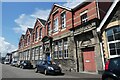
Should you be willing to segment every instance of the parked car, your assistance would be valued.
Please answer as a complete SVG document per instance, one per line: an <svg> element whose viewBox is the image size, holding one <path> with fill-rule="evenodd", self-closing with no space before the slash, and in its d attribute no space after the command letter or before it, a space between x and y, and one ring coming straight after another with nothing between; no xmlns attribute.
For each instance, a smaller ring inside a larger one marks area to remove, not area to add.
<svg viewBox="0 0 120 80"><path fill-rule="evenodd" d="M17 65L17 61L12 61L11 64L11 66L16 66Z"/></svg>
<svg viewBox="0 0 120 80"><path fill-rule="evenodd" d="M55 62L48 61L42 60L38 60L40 61L37 61L35 69L36 74L37 72L41 72L45 74L45 75L50 74L61 74L62 70L56 63L55 65Z"/></svg>
<svg viewBox="0 0 120 80"><path fill-rule="evenodd" d="M112 58L106 62L105 66L105 70L102 76L102 80L120 80L120 57L115 57L117 58Z"/></svg>
<svg viewBox="0 0 120 80"><path fill-rule="evenodd" d="M20 68L24 69L25 68L33 68L33 66L29 60L24 60L26 61L22 61L20 64Z"/></svg>
<svg viewBox="0 0 120 80"><path fill-rule="evenodd" d="M4 61L4 64L10 64L10 62L8 61Z"/></svg>
<svg viewBox="0 0 120 80"><path fill-rule="evenodd" d="M4 64L4 60L2 60L1 63Z"/></svg>
<svg viewBox="0 0 120 80"><path fill-rule="evenodd" d="M16 67L20 67L20 65L23 60L19 60L18 62L17 60L17 64Z"/></svg>

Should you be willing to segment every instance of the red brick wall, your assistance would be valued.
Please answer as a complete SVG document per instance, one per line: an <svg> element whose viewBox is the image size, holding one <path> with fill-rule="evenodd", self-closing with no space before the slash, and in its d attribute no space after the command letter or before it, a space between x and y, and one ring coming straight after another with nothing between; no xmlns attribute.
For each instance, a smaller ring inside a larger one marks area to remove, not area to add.
<svg viewBox="0 0 120 80"><path fill-rule="evenodd" d="M72 19L71 18L72 18L72 13L70 11L66 10L67 9L59 8L59 7L54 7L54 9L52 10L51 15L50 15L48 20L50 20L48 22L50 21L51 24L50 24L51 29L53 30L53 22L55 18L58 18L58 26L60 27L58 28L58 32L55 33L55 34L52 32L52 35L51 35L52 37L57 36L65 32L68 32L70 28L72 28ZM61 30L61 13L64 11L66 12L66 29L64 31ZM48 32L47 32L47 25L46 25L46 32L48 34ZM56 11L56 13L55 14L52 14L52 13L54 13L54 11ZM57 11L56 10L57 10Z"/></svg>
<svg viewBox="0 0 120 80"><path fill-rule="evenodd" d="M81 21L80 14L81 13L86 10L89 12L87 12L88 20L91 20L95 18L99 18L97 16L96 5L95 1L93 2L92 2L85 6L77 9L74 13L74 27L78 27L76 26L81 25Z"/></svg>

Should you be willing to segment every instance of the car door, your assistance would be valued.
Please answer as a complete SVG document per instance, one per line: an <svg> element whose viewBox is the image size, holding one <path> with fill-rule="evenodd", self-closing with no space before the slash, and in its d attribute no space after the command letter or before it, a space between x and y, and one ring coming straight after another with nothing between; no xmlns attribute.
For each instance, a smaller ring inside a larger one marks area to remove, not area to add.
<svg viewBox="0 0 120 80"><path fill-rule="evenodd" d="M46 67L46 62L44 61L42 61L41 66L41 70L43 73Z"/></svg>
<svg viewBox="0 0 120 80"><path fill-rule="evenodd" d="M41 64L41 61L38 61L37 63L37 67L39 71L41 71L40 69L41 65L40 67Z"/></svg>
<svg viewBox="0 0 120 80"><path fill-rule="evenodd" d="M117 69L116 73L117 72L118 73L116 74L120 76L120 56L117 60L117 66L118 64Z"/></svg>

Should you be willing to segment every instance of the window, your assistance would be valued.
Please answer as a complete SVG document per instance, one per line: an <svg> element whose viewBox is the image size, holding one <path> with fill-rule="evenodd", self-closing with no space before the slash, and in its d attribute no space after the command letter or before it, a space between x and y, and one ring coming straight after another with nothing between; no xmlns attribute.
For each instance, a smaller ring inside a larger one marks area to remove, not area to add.
<svg viewBox="0 0 120 80"><path fill-rule="evenodd" d="M57 32L58 30L58 18L56 18L53 23L53 32Z"/></svg>
<svg viewBox="0 0 120 80"><path fill-rule="evenodd" d="M39 52L39 47L38 47L34 50L36 50L35 53L35 60L38 60Z"/></svg>
<svg viewBox="0 0 120 80"><path fill-rule="evenodd" d="M32 60L34 60L35 51L33 47L32 52Z"/></svg>
<svg viewBox="0 0 120 80"><path fill-rule="evenodd" d="M42 39L42 28L40 28L40 32L39 33L40 39Z"/></svg>
<svg viewBox="0 0 120 80"><path fill-rule="evenodd" d="M114 27L109 29L106 31L108 43L110 55L110 57L113 57L117 55L120 55L120 35L119 37L120 33L120 26L114 26Z"/></svg>
<svg viewBox="0 0 120 80"><path fill-rule="evenodd" d="M62 28L65 28L66 26L66 13L65 12L61 14L61 24Z"/></svg>
<svg viewBox="0 0 120 80"><path fill-rule="evenodd" d="M40 56L39 58L41 61L42 57L42 53L43 49L42 51L42 46L40 46L40 53L39 57Z"/></svg>
<svg viewBox="0 0 120 80"><path fill-rule="evenodd" d="M52 34L50 32L50 23L48 23L48 35Z"/></svg>
<svg viewBox="0 0 120 80"><path fill-rule="evenodd" d="M57 58L58 56L58 42L55 42L55 44L54 48L55 46L54 51L54 58Z"/></svg>
<svg viewBox="0 0 120 80"><path fill-rule="evenodd" d="M28 36L27 41L27 45L31 44L30 43L30 36Z"/></svg>
<svg viewBox="0 0 120 80"><path fill-rule="evenodd" d="M88 20L87 14L87 10L86 10L80 14L81 18L81 22L82 24L87 22Z"/></svg>
<svg viewBox="0 0 120 80"><path fill-rule="evenodd" d="M68 58L68 45L67 38L65 38L64 41L64 58Z"/></svg>
<svg viewBox="0 0 120 80"><path fill-rule="evenodd" d="M34 41L34 32L33 34L33 43Z"/></svg>
<svg viewBox="0 0 120 80"><path fill-rule="evenodd" d="M35 33L36 34L35 37L36 39L34 40L38 40L39 38L39 33L38 28L37 26Z"/></svg>
<svg viewBox="0 0 120 80"><path fill-rule="evenodd" d="M59 50L59 58L62 58L62 41L60 40L58 44Z"/></svg>

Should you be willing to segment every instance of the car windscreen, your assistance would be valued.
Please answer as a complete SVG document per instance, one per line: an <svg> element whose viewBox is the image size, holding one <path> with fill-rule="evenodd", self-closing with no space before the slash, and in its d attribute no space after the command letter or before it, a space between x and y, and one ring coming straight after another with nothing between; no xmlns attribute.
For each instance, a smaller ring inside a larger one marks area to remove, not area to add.
<svg viewBox="0 0 120 80"><path fill-rule="evenodd" d="M29 61L25 61L25 63L32 63Z"/></svg>
<svg viewBox="0 0 120 80"><path fill-rule="evenodd" d="M17 63L17 61L13 61L13 63Z"/></svg>

